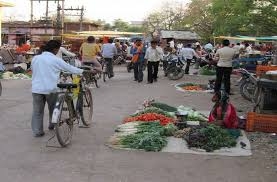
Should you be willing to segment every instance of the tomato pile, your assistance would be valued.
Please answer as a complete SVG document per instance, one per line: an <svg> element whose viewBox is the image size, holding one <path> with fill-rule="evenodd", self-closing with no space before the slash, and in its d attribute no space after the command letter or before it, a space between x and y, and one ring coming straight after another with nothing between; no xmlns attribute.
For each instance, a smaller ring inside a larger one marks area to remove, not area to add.
<svg viewBox="0 0 277 182"><path fill-rule="evenodd" d="M133 117L129 117L125 119L124 119L123 123L138 121L142 121L149 122L157 121L158 120L162 126L164 126L170 123L174 123L174 119L172 118L167 117L161 114L153 113L144 113L146 114L142 114L138 116Z"/></svg>

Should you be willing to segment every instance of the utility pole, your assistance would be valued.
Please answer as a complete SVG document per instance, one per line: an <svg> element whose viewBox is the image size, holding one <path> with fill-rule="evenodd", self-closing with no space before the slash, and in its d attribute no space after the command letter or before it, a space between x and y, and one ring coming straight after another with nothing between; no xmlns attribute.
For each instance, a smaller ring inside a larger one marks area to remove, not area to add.
<svg viewBox="0 0 277 182"><path fill-rule="evenodd" d="M78 30L82 31L83 29L83 25L84 11L85 10L83 5L80 9L79 7L77 8L72 8L72 7L64 9L64 11L80 11L80 14L74 14L69 16L79 16L80 17L79 22L80 20L80 29Z"/></svg>
<svg viewBox="0 0 277 182"><path fill-rule="evenodd" d="M45 35L47 32L47 23L49 19L49 2L54 2L58 4L57 9L58 9L57 14L57 22L58 28L57 26L56 33L59 33L59 30L57 32L57 29L62 29L63 29L64 11L64 2L65 0L30 0L31 2L31 21L30 23L32 28L33 26L34 19L33 10L33 2L46 2L46 8L44 20L45 20ZM61 1L62 3L62 7L60 7L59 2ZM60 10L62 10L62 16L61 18Z"/></svg>

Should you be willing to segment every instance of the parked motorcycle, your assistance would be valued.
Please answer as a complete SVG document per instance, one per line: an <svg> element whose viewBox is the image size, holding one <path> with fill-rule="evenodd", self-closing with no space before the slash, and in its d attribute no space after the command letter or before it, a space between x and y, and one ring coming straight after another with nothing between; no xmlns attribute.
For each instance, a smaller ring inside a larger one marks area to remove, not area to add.
<svg viewBox="0 0 277 182"><path fill-rule="evenodd" d="M257 85L257 80L256 75L251 73L245 69L242 69L242 68L237 71L241 76L241 77L238 81L240 89L240 93L246 100L253 101L254 97L255 90Z"/></svg>
<svg viewBox="0 0 277 182"><path fill-rule="evenodd" d="M184 60L183 60L176 55L175 54L171 54L167 57L166 64L166 68L164 68L165 75L171 80L177 80L183 77L185 73L184 69L183 68L185 64Z"/></svg>

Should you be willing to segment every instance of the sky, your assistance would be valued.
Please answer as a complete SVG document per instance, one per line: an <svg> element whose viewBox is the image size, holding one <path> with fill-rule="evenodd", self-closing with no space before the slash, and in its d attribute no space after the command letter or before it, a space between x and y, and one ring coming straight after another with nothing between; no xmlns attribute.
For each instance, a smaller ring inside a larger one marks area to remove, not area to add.
<svg viewBox="0 0 277 182"><path fill-rule="evenodd" d="M186 3L190 0L65 0L65 8L79 8L83 5L85 9L84 13L84 17L88 19L96 20L100 19L110 23L115 19L119 18L123 20L128 22L133 21L140 21L144 19L148 14L162 6L166 2L182 2ZM4 8L3 13L3 20L22 20L26 21L30 20L30 15L31 11L30 0L3 0L1 1L13 3L17 6ZM45 16L46 8L46 2L33 1L34 11L34 15L36 19ZM49 15L56 14L57 4L53 1L49 3ZM69 12L74 15L74 11L67 11L64 13L69 14ZM72 15L67 18L74 18Z"/></svg>

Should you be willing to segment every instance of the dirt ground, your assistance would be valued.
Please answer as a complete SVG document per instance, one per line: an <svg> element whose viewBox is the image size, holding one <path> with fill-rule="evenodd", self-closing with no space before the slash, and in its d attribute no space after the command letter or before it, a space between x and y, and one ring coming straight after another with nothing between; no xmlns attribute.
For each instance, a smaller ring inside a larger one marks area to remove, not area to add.
<svg viewBox="0 0 277 182"><path fill-rule="evenodd" d="M210 110L212 106L211 100L212 94L206 93L184 93L175 90L174 84L186 82L205 83L212 77L204 76L186 76L177 81L170 81L160 73L158 82L153 84L146 84L145 78L142 83L134 82L132 74L127 72L124 66L115 68L115 77L105 83L100 80L100 88L93 88L94 108L93 124L91 128L85 129L75 128L72 144L66 148L54 147L48 147L47 144L58 146L55 140L48 141L54 134L46 129L46 136L39 138L33 138L30 127L32 109L31 84L30 80L2 80L4 90L0 100L0 140L1 144L0 153L0 181L7 182L26 182L33 181L69 182L73 181L84 182L180 182L188 181L193 182L272 182L276 181L277 171L277 139L270 134L256 133L249 133L248 136L252 144L253 155L249 157L239 157L207 156L187 154L161 153L137 151L115 150L106 146L107 139L114 133L115 126L120 124L123 118L132 113L141 106L144 100L151 98L176 106L181 105L191 106L199 110ZM230 96L232 101L241 115L252 109L252 105L238 94L237 87L232 86L235 95ZM47 125L47 110L45 110L45 129Z"/></svg>

